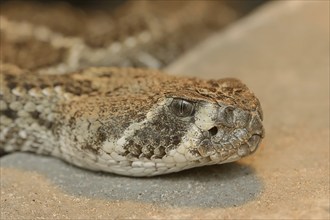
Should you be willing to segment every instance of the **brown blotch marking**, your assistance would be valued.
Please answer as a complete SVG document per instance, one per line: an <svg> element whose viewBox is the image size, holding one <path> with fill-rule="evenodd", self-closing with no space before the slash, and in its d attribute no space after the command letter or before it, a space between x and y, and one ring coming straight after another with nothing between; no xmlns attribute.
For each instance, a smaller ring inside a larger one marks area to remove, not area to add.
<svg viewBox="0 0 330 220"><path fill-rule="evenodd" d="M29 90L35 87L35 85L30 83L23 83L22 87L27 90Z"/></svg>
<svg viewBox="0 0 330 220"><path fill-rule="evenodd" d="M72 85L73 86L66 86L65 89L66 91L72 94L80 96L82 93L82 89L80 87Z"/></svg>
<svg viewBox="0 0 330 220"><path fill-rule="evenodd" d="M0 111L2 116L3 115L4 115L8 117L9 118L14 120L14 119L18 118L17 111L16 111L9 109L5 109L7 110Z"/></svg>
<svg viewBox="0 0 330 220"><path fill-rule="evenodd" d="M1 35L1 50L2 60L6 63L14 63L23 69L27 69L34 70L53 65L63 62L65 60L68 49L62 48L57 49L53 47L47 42L43 42L32 38L26 39L23 41L15 41L17 42L10 41L6 35Z"/></svg>
<svg viewBox="0 0 330 220"><path fill-rule="evenodd" d="M88 80L78 80L76 81L71 81L68 83L62 84L58 84L62 86L63 86L64 90L74 95L81 96L79 95L85 94L89 94L98 90L92 87L92 82Z"/></svg>
<svg viewBox="0 0 330 220"><path fill-rule="evenodd" d="M46 120L42 118L38 118L38 124L41 126L43 126L47 128L47 129L51 129L54 125L54 123L50 121Z"/></svg>
<svg viewBox="0 0 330 220"><path fill-rule="evenodd" d="M62 86L64 84L61 82L56 82L52 85L55 87L58 86Z"/></svg>
<svg viewBox="0 0 330 220"><path fill-rule="evenodd" d="M4 80L6 83L8 88L12 89L16 87L17 87L18 84L15 76L10 74L7 74L5 71L4 76Z"/></svg>
<svg viewBox="0 0 330 220"><path fill-rule="evenodd" d="M44 83L41 83L39 87L42 89L44 89L48 87L49 87L49 85Z"/></svg>
<svg viewBox="0 0 330 220"><path fill-rule="evenodd" d="M30 112L31 117L34 119L38 119L40 114L40 112L36 111L32 111L34 112Z"/></svg>
<svg viewBox="0 0 330 220"><path fill-rule="evenodd" d="M7 81L11 81L15 79L15 77L14 76L9 74L5 74L5 80Z"/></svg>
<svg viewBox="0 0 330 220"><path fill-rule="evenodd" d="M9 89L13 89L17 87L18 83L17 82L9 81L7 82L7 86Z"/></svg>

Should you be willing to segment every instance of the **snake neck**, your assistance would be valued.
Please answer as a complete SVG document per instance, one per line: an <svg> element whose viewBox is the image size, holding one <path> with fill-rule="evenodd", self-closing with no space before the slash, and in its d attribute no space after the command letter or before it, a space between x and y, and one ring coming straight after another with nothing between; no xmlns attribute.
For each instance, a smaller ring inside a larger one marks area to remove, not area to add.
<svg viewBox="0 0 330 220"><path fill-rule="evenodd" d="M49 87L46 83L42 81L42 77L27 73L17 68L7 65L3 65L0 71L0 111L1 115L0 126L0 146L1 150L6 152L15 151L30 151L42 154L51 154L56 149L60 149L56 146L59 145L58 137L61 129L61 103L66 96L59 88L53 86ZM40 83L38 86L34 83Z"/></svg>

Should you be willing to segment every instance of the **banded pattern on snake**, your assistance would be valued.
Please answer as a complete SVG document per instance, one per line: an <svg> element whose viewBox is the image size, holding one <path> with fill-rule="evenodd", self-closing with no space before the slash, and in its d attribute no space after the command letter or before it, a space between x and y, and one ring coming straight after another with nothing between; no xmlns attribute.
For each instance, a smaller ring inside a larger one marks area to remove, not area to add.
<svg viewBox="0 0 330 220"><path fill-rule="evenodd" d="M160 68L172 58L162 53L151 53L150 50L174 34L182 39L182 30L198 30L199 23L209 17L206 12L211 12L217 2L206 4L199 2L192 2L190 8L183 4L184 9L163 19L151 14L129 14L135 19L124 17L119 20L121 27L136 27L136 23L128 26L129 22L139 20L142 25L139 30L130 30L131 35L124 38L111 35L111 27L93 32L98 37L94 42L89 35L64 32L65 28L52 25L46 26L35 21L21 21L11 18L9 9L6 16L1 16L1 51L0 112L0 147L4 152L27 151L58 157L68 162L87 169L97 170L131 176L150 176L174 172L194 167L235 161L254 152L264 135L261 106L257 98L243 83L236 79L206 80L168 75L155 70L132 68L102 67L96 66L139 66ZM132 6L143 5L132 2L118 11L130 10ZM70 14L79 13L66 7ZM97 21L99 15L93 18ZM92 25L88 28L96 28Z"/></svg>

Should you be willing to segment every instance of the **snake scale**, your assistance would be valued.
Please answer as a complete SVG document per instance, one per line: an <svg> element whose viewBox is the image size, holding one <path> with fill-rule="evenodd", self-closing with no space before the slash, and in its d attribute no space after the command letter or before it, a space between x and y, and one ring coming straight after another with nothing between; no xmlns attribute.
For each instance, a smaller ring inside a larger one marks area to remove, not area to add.
<svg viewBox="0 0 330 220"><path fill-rule="evenodd" d="M63 3L55 3L51 6L21 2L14 4L10 2L3 5L0 19L1 23L0 125L0 149L4 152L25 151L58 157L70 163L86 169L108 172L130 176L151 176L174 172L194 167L231 162L255 152L264 134L261 105L255 95L239 80L230 78L209 80L169 75L154 69L164 67L181 53L215 28L222 27L226 19L234 19L234 14L223 6L219 14L221 1L207 2L201 1L158 2L154 4L148 1L134 1L123 4L110 13L92 12L88 14Z"/></svg>

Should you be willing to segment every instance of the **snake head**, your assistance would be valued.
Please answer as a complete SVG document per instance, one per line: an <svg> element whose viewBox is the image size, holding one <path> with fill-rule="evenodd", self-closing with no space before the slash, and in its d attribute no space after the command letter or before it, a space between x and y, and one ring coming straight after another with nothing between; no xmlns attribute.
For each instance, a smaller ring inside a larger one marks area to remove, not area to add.
<svg viewBox="0 0 330 220"><path fill-rule="evenodd" d="M264 136L264 130L262 126L262 120L259 111L250 111L237 107L220 103L212 103L204 101L194 101L178 98L174 98L169 106L169 108L178 119L184 121L190 121L190 127L182 138L181 144L178 148L184 146L186 154L191 154L189 158L203 158L210 157L211 161L224 162L230 162L255 152L261 140Z"/></svg>
<svg viewBox="0 0 330 220"><path fill-rule="evenodd" d="M175 120L174 124L182 123L186 125L186 131L173 154L174 160L179 157L182 160L195 161L198 165L225 163L235 161L256 151L264 135L264 129L262 124L263 116L262 110L259 101L251 91L238 79L228 79L203 81L187 81L185 86L178 92L169 93L166 105L169 112L171 112Z"/></svg>
<svg viewBox="0 0 330 220"><path fill-rule="evenodd" d="M243 83L236 79L206 80L191 78L176 78L167 78L157 87L157 96L154 96L156 104L150 109L143 121L131 126L132 130L128 129L130 135L123 138L117 142L119 151L127 158L131 158L137 169L142 169L140 173L133 175L156 175L174 172L200 166L225 163L235 161L256 151L261 140L264 136L264 130L262 124L262 112L260 104L257 98ZM150 174L146 174L151 169Z"/></svg>
<svg viewBox="0 0 330 220"><path fill-rule="evenodd" d="M231 162L255 152L264 134L262 123L263 118L260 103L254 94L241 81L234 79L206 80L182 77L176 77L145 70L129 69L122 71L107 68L101 69L95 69L102 79L95 82L95 72L89 77L93 88L101 88L105 92L98 95L83 96L68 105L68 122L70 143L74 143L77 150L74 156L84 154L96 157L95 162L89 163L89 168L103 171L132 176L151 176L180 171L194 167ZM80 163L85 163L85 157L80 157Z"/></svg>

